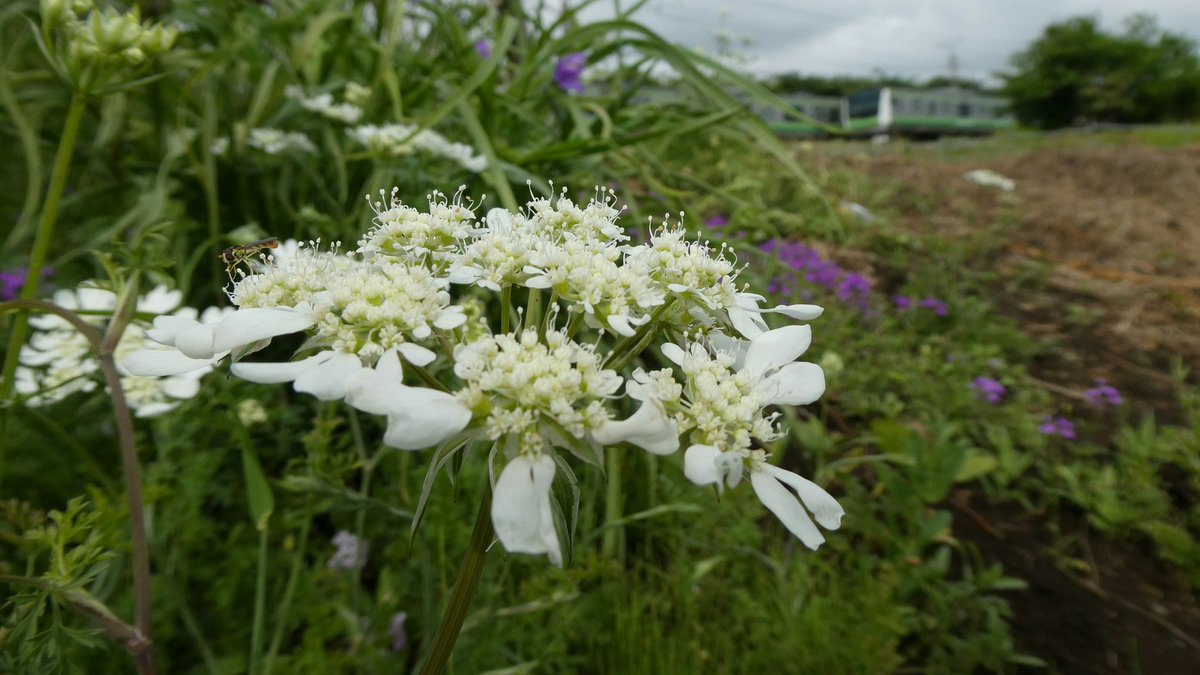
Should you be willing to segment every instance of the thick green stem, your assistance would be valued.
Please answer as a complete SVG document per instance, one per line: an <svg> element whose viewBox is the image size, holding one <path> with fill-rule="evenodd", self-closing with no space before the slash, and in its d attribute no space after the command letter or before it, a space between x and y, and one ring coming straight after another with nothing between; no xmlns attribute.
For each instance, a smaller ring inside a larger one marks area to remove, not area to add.
<svg viewBox="0 0 1200 675"><path fill-rule="evenodd" d="M33 299L38 291L42 272L52 238L59 205L69 173L74 150L86 105L86 98L81 94L74 94L71 100L52 171L49 187L43 206L20 299ZM28 315L22 312L15 319L6 354L0 386L0 401L6 401L11 398L15 383L14 377L20 350L26 338L28 327ZM0 480L2 480L4 468L4 454L8 442L0 443ZM0 433L7 424L7 412Z"/></svg>
<svg viewBox="0 0 1200 675"><path fill-rule="evenodd" d="M501 292L501 333L506 334L510 331L512 307L512 286L504 286Z"/></svg>
<svg viewBox="0 0 1200 675"><path fill-rule="evenodd" d="M606 456L606 479L605 524L601 550L601 554L606 558L612 558L617 554L623 534L623 528L619 523L623 516L623 501L621 471L621 455L617 448L608 448Z"/></svg>
<svg viewBox="0 0 1200 675"><path fill-rule="evenodd" d="M465 558L460 567L457 579L448 604L433 639L429 655L420 672L424 675L438 675L444 673L480 578L488 546L493 536L491 516L491 495L490 490L483 495Z"/></svg>

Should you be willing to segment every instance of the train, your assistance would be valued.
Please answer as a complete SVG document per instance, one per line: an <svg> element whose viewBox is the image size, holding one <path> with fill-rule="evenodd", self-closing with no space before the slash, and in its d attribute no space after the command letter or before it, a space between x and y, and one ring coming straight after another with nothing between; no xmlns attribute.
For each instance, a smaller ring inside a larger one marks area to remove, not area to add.
<svg viewBox="0 0 1200 675"><path fill-rule="evenodd" d="M883 87L856 92L844 97L831 97L797 94L780 97L795 111L805 118L800 119L778 108L754 104L752 108L778 135L791 137L903 135L919 137L950 135L984 135L1015 127L1016 123L1004 98L956 88L924 89Z"/></svg>

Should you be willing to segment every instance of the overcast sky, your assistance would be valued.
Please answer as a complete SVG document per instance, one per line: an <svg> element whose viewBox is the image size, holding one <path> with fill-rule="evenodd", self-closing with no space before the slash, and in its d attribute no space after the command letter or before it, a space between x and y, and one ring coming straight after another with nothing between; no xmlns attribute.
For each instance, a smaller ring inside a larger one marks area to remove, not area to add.
<svg viewBox="0 0 1200 675"><path fill-rule="evenodd" d="M1157 16L1162 27L1200 40L1200 0L840 0L831 3L800 0L650 0L636 18L673 42L714 53L718 31L732 35L743 53L752 59L743 67L758 75L795 71L810 74L868 75L880 69L888 74L925 78L948 73L952 53L956 57L960 75L987 80L991 74L1006 67L1010 56L1038 36L1047 24L1077 15L1098 15L1106 29L1119 29L1127 16L1142 11ZM612 14L612 2L601 0L585 10L585 17L593 19ZM739 46L743 37L752 41L746 46Z"/></svg>

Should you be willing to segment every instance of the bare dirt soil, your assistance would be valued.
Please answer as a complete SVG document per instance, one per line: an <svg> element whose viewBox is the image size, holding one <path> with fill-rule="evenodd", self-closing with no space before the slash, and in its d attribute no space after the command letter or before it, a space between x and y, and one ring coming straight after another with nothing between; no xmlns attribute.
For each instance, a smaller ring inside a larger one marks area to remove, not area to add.
<svg viewBox="0 0 1200 675"><path fill-rule="evenodd" d="M975 238L984 230L998 239L987 244L986 263L999 273L995 291L999 309L1030 333L1055 344L1031 366L1031 375L1064 405L1082 406L1084 390L1102 377L1124 393L1136 418L1151 412L1163 424L1182 421L1172 363L1191 367L1190 382L1200 382L1200 145L1170 148L1121 145L1048 143L1009 151L981 144L979 152L904 144L849 152L813 153L825 169L843 165L868 175L873 186L889 186L884 209L893 225L912 233ZM1180 573L1159 562L1142 542L1106 542L1077 514L1030 514L1013 505L993 504L964 490L953 501L956 536L977 546L987 559L1002 563L1006 572L1029 582L1029 589L1011 595L1013 635L1022 649L1045 660L1055 674L1200 674L1200 604ZM1014 192L973 185L962 174L983 167L1016 181Z"/></svg>
<svg viewBox="0 0 1200 675"><path fill-rule="evenodd" d="M897 186L889 205L897 211L897 225L912 231L950 236L976 236L983 227L1000 234L991 262L1006 282L996 290L1003 312L1018 321L1026 332L1056 342L1054 353L1036 363L1033 373L1055 395L1080 406L1084 390L1100 377L1127 393L1135 413L1152 412L1163 422L1178 422L1177 393L1170 367L1174 361L1192 369L1190 380L1200 383L1200 145L1171 148L1119 145L1047 146L990 157L944 156L916 145L849 159L874 178ZM966 171L981 168L995 171L1017 183L1012 193L973 184L962 177Z"/></svg>

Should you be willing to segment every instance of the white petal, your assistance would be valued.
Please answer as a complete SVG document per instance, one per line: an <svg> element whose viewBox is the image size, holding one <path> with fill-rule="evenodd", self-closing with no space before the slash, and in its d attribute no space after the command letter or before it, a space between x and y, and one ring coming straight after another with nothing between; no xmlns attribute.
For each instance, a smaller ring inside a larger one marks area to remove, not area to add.
<svg viewBox="0 0 1200 675"><path fill-rule="evenodd" d="M767 403L778 405L807 405L818 400L825 390L826 384L822 368L818 365L806 362L793 362L785 365L760 383L759 388L767 397Z"/></svg>
<svg viewBox="0 0 1200 675"><path fill-rule="evenodd" d="M385 432L384 443L392 447L405 450L420 450L436 445L460 432L470 423L472 416L471 411L462 405L453 395L436 390L400 385L402 389L400 398L392 402L393 412L388 415L388 426ZM403 408L398 413L396 408Z"/></svg>
<svg viewBox="0 0 1200 675"><path fill-rule="evenodd" d="M362 369L361 361L357 355L337 352L320 364L305 370L296 377L294 384L295 391L312 395L322 401L338 400L345 397L347 379L354 373Z"/></svg>
<svg viewBox="0 0 1200 675"><path fill-rule="evenodd" d="M334 351L323 351L310 357L298 361L286 362L240 362L232 364L231 369L232 374L242 379L261 384L270 384L294 381L307 370L315 367L334 357Z"/></svg>
<svg viewBox="0 0 1200 675"><path fill-rule="evenodd" d="M532 276L525 281L523 285L532 289L545 289L553 287L550 281L549 278L543 275L539 275L537 276Z"/></svg>
<svg viewBox="0 0 1200 675"><path fill-rule="evenodd" d="M172 376L212 366L216 359L193 359L174 349L141 349L130 354L122 361L121 365L125 371L132 375L141 376Z"/></svg>
<svg viewBox="0 0 1200 675"><path fill-rule="evenodd" d="M399 353L409 362L419 367L427 365L436 359L436 353L426 348L416 344L406 342L398 346Z"/></svg>
<svg viewBox="0 0 1200 675"><path fill-rule="evenodd" d="M358 370L347 379L345 401L359 410L376 415L388 415L397 396L402 396L404 386L399 379L382 374L379 370Z"/></svg>
<svg viewBox="0 0 1200 675"><path fill-rule="evenodd" d="M550 492L555 471L554 460L545 454L532 458L522 456L515 458L504 468L495 485L491 513L494 529L505 550L512 553L547 554L552 564L561 567L562 559L560 545L555 531L550 503Z"/></svg>
<svg viewBox="0 0 1200 675"><path fill-rule="evenodd" d="M844 510L836 500L818 485L794 473L775 466L764 464L761 468L796 491L802 503L813 515L816 521L823 527L830 530L835 530L839 528L841 519L844 514Z"/></svg>
<svg viewBox="0 0 1200 675"><path fill-rule="evenodd" d="M661 347L661 351L666 358L678 365L682 365L686 354L683 348L673 343L666 343Z"/></svg>
<svg viewBox="0 0 1200 675"><path fill-rule="evenodd" d="M139 299L137 305L137 311L158 314L164 314L178 307L182 299L182 292L178 290L169 290L165 286L159 285L152 289Z"/></svg>
<svg viewBox="0 0 1200 675"><path fill-rule="evenodd" d="M375 366L375 372L387 378L393 379L398 382L402 380L403 372L402 365L397 350L394 348L384 352Z"/></svg>
<svg viewBox="0 0 1200 675"><path fill-rule="evenodd" d="M747 350L744 370L754 377L761 377L769 370L793 361L803 354L811 343L811 328L806 325L794 325L768 331L753 339Z"/></svg>
<svg viewBox="0 0 1200 675"><path fill-rule="evenodd" d="M790 318L806 321L814 320L823 314L823 308L817 305L805 304L795 304L793 305L778 305L774 308L768 311L781 314Z"/></svg>
<svg viewBox="0 0 1200 675"><path fill-rule="evenodd" d="M150 339L165 345L174 346L174 340L181 333L201 324L193 318L176 315L160 315L153 320L153 327L147 330L145 334Z"/></svg>
<svg viewBox="0 0 1200 675"><path fill-rule="evenodd" d="M607 321L608 325L617 333L626 337L631 337L636 335L636 331L632 328L628 319L625 315L613 314L608 316Z"/></svg>
<svg viewBox="0 0 1200 675"><path fill-rule="evenodd" d="M470 284L479 280L482 276L481 270L473 267L463 266L451 269L447 275L447 280L456 284Z"/></svg>
<svg viewBox="0 0 1200 675"><path fill-rule="evenodd" d="M217 352L225 352L229 349L214 349L215 325L197 325L185 330L175 336L174 343L177 348L186 355L192 358L201 359L213 358Z"/></svg>
<svg viewBox="0 0 1200 675"><path fill-rule="evenodd" d="M434 326L441 329L451 329L456 328L465 323L467 319L461 307L450 307L441 313L433 322Z"/></svg>
<svg viewBox="0 0 1200 675"><path fill-rule="evenodd" d="M751 341L732 338L720 332L712 332L709 337L716 351L729 353L734 356L734 366L735 370L741 370L744 366L746 354Z"/></svg>
<svg viewBox="0 0 1200 675"><path fill-rule="evenodd" d="M187 377L176 376L164 378L161 382L162 391L169 396L178 399L189 399L195 396L199 391L200 385L200 381L199 377Z"/></svg>
<svg viewBox="0 0 1200 675"><path fill-rule="evenodd" d="M251 308L239 310L224 319L217 325L213 347L217 351L226 351L240 345L248 344L256 341L303 330L315 324L317 320L315 313L287 308Z"/></svg>
<svg viewBox="0 0 1200 675"><path fill-rule="evenodd" d="M677 423L667 415L661 403L653 399L646 399L633 415L622 421L609 421L593 431L593 436L600 444L609 445L626 441L657 455L666 455L675 452L679 446L679 432Z"/></svg>
<svg viewBox="0 0 1200 675"><path fill-rule="evenodd" d="M759 499L772 513L776 515L789 531L799 538L808 548L815 550L824 542L824 538L795 496L786 489L771 475L761 471L752 471L751 476L751 483Z"/></svg>
<svg viewBox="0 0 1200 675"><path fill-rule="evenodd" d="M685 477L696 485L721 484L721 476L717 466L717 459L721 453L715 446L701 445L692 445L685 451L684 468Z"/></svg>
<svg viewBox="0 0 1200 675"><path fill-rule="evenodd" d="M767 325L756 312L752 312L734 307L727 310L730 322L734 329L743 336L749 339L754 339L766 331Z"/></svg>

